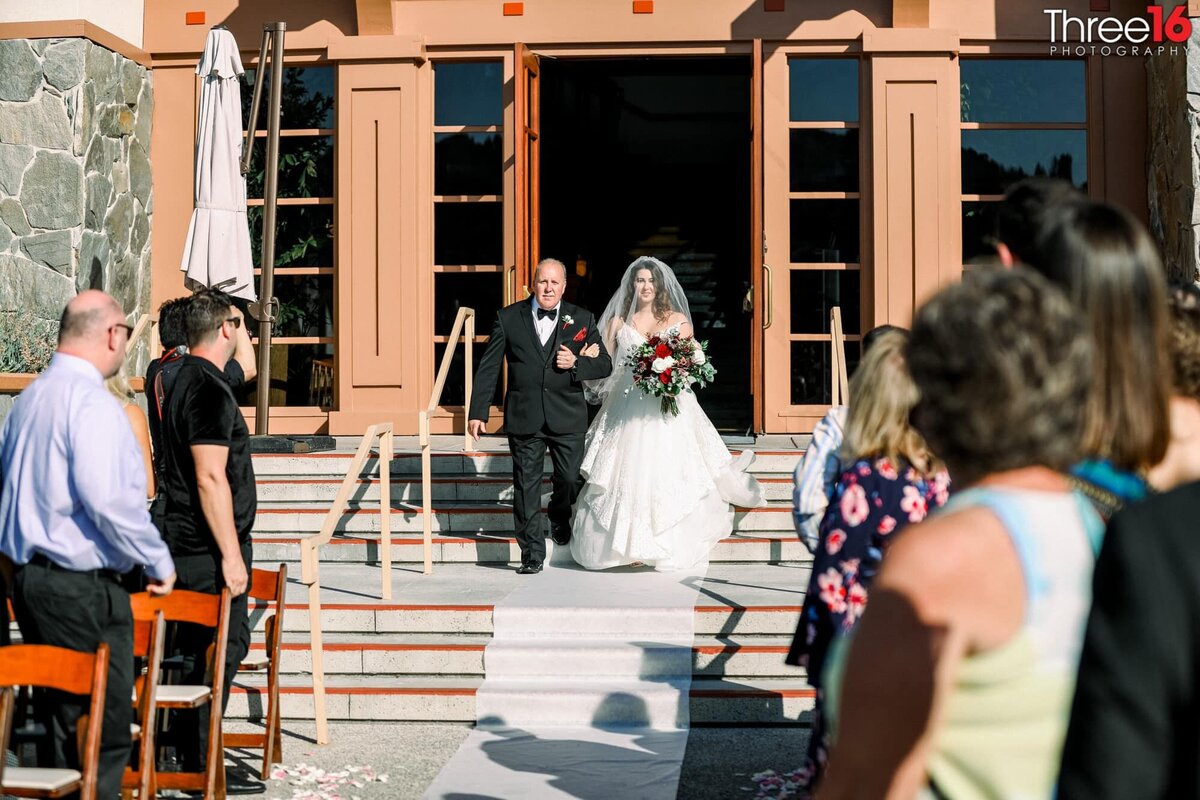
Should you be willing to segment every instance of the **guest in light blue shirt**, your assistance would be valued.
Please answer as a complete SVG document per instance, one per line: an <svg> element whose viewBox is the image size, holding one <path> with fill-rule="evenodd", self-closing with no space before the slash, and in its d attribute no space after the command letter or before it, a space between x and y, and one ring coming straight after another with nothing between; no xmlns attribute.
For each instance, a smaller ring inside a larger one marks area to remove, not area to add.
<svg viewBox="0 0 1200 800"><path fill-rule="evenodd" d="M131 329L115 299L91 289L70 300L61 318L58 348L47 370L18 397L0 432L0 552L14 564L12 592L14 610L24 641L94 653L101 643L109 647L108 677L101 736L97 797L118 797L122 775L130 753L131 695L133 688L133 624L129 596L118 577L138 565L145 566L151 594L168 594L175 581L174 563L146 508L146 475L142 455L124 411L102 382L120 369ZM77 697L59 694L37 709L38 720L53 734L54 746L39 766L79 768L75 730L84 708Z"/></svg>

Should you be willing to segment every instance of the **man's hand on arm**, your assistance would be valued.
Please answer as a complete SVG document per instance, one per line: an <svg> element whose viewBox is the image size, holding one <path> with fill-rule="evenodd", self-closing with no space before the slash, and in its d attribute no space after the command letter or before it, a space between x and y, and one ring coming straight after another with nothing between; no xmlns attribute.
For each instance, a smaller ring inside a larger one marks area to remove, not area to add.
<svg viewBox="0 0 1200 800"><path fill-rule="evenodd" d="M221 553L221 566L224 582L234 597L244 594L248 585L248 576L242 556L234 522L232 492L227 479L226 468L229 450L226 446L207 444L193 444L190 448L193 457L201 509Z"/></svg>
<svg viewBox="0 0 1200 800"><path fill-rule="evenodd" d="M574 353L565 345L561 345L556 355L556 364L559 369L565 370L569 370L574 367L577 359Z"/></svg>

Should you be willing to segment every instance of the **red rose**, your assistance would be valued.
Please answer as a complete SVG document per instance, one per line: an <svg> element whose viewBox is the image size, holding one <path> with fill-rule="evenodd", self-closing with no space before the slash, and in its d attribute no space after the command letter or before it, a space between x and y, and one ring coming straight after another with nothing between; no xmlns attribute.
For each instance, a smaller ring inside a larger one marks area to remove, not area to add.
<svg viewBox="0 0 1200 800"><path fill-rule="evenodd" d="M671 374L672 370L669 368L660 373L659 377L662 384L667 386L670 382Z"/></svg>
<svg viewBox="0 0 1200 800"><path fill-rule="evenodd" d="M671 347L664 343L656 345L655 352L655 356L659 358L664 358L672 355Z"/></svg>
<svg viewBox="0 0 1200 800"><path fill-rule="evenodd" d="M573 337L573 341L577 342L581 342L585 340L587 333L587 329L588 328L584 327Z"/></svg>

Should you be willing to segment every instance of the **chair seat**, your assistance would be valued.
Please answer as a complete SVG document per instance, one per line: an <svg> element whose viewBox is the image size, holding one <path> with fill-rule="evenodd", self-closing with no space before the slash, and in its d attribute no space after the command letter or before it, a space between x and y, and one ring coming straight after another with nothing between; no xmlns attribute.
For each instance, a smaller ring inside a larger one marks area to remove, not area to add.
<svg viewBox="0 0 1200 800"><path fill-rule="evenodd" d="M201 685L160 685L156 691L155 699L158 706L164 708L191 708L201 705L209 699L211 692L209 687Z"/></svg>
<svg viewBox="0 0 1200 800"><path fill-rule="evenodd" d="M264 654L260 655L249 656L240 663L239 667L239 671L245 671L249 672L266 670L270 664L270 658Z"/></svg>
<svg viewBox="0 0 1200 800"><path fill-rule="evenodd" d="M1 786L6 790L23 791L57 792L81 781L82 776L79 771L67 769L5 767Z"/></svg>

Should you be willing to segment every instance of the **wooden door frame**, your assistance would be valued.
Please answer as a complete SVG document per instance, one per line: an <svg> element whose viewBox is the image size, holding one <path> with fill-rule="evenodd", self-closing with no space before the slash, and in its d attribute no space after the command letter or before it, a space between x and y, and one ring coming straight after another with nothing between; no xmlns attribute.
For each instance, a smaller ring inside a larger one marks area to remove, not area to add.
<svg viewBox="0 0 1200 800"><path fill-rule="evenodd" d="M519 300L520 287L529 287L533 269L538 262L540 255L540 71L537 55L524 43L515 43L513 58L514 102L514 166L515 256L511 284L506 275L504 290L506 305Z"/></svg>

